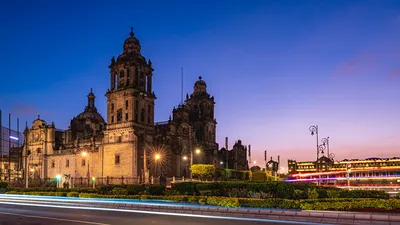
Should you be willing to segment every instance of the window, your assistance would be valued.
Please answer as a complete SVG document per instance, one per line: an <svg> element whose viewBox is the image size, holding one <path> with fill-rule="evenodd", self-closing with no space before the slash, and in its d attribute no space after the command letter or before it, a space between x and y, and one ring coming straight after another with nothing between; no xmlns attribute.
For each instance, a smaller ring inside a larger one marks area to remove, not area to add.
<svg viewBox="0 0 400 225"><path fill-rule="evenodd" d="M111 123L114 123L114 116L111 116Z"/></svg>
<svg viewBox="0 0 400 225"><path fill-rule="evenodd" d="M115 111L114 110L114 104L111 104L111 112Z"/></svg>
<svg viewBox="0 0 400 225"><path fill-rule="evenodd" d="M115 155L115 164L120 164L120 155Z"/></svg>
<svg viewBox="0 0 400 225"><path fill-rule="evenodd" d="M118 75L117 72L114 76L114 89L118 89Z"/></svg>
<svg viewBox="0 0 400 225"><path fill-rule="evenodd" d="M115 142L117 143L121 143L122 141L122 136L117 136Z"/></svg>
<svg viewBox="0 0 400 225"><path fill-rule="evenodd" d="M126 110L128 107L128 99L127 101L126 99L125 104Z"/></svg>
<svg viewBox="0 0 400 225"><path fill-rule="evenodd" d="M144 122L144 108L142 108L141 111L141 122Z"/></svg>
<svg viewBox="0 0 400 225"><path fill-rule="evenodd" d="M66 168L70 167L69 166L69 159L66 159Z"/></svg>
<svg viewBox="0 0 400 225"><path fill-rule="evenodd" d="M119 109L117 112L117 122L122 122L122 109Z"/></svg>
<svg viewBox="0 0 400 225"><path fill-rule="evenodd" d="M86 163L85 158L84 160L83 158L81 163L83 167L84 165L85 167Z"/></svg>
<svg viewBox="0 0 400 225"><path fill-rule="evenodd" d="M120 71L120 78L123 78L124 76L124 71Z"/></svg>
<svg viewBox="0 0 400 225"><path fill-rule="evenodd" d="M138 122L138 113L135 113L135 122Z"/></svg>
<svg viewBox="0 0 400 225"><path fill-rule="evenodd" d="M128 121L129 119L129 114L127 113L125 113L125 120Z"/></svg>
<svg viewBox="0 0 400 225"><path fill-rule="evenodd" d="M51 167L54 168L55 168L55 161L52 161Z"/></svg>
<svg viewBox="0 0 400 225"><path fill-rule="evenodd" d="M127 69L127 84L131 83L130 82L130 71L131 70Z"/></svg>

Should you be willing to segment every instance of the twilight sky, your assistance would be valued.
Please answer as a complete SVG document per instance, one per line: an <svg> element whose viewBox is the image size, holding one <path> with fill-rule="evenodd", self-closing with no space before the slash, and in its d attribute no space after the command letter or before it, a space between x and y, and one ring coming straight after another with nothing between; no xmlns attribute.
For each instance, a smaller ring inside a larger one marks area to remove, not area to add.
<svg viewBox="0 0 400 225"><path fill-rule="evenodd" d="M180 103L180 69L184 67L184 92L190 94L199 75L208 83L208 92L216 97L217 140L221 148L224 144L224 137L228 136L231 147L237 139L252 145L253 160L263 161L263 151L268 149L268 155L276 157L279 153L282 159L315 160L315 137L310 136L309 125L318 124L320 128L320 138L330 136L331 152L336 153L336 159L350 158L400 156L400 1L350 1L346 0L308 1L236 1L232 0L204 1L60 1L2 1L0 5L0 64L1 72L0 107L3 111L3 124L11 111L13 118L20 117L22 128L26 121L30 124L39 115L50 124L53 120L58 128L66 129L71 118L83 111L87 101L86 97L91 87L97 96L96 105L102 115L106 117L106 100L104 95L109 85L109 65L111 57L119 55L132 26L142 45L142 54L152 60L155 69L153 86L157 96L155 112L157 122L167 120L173 107Z"/></svg>

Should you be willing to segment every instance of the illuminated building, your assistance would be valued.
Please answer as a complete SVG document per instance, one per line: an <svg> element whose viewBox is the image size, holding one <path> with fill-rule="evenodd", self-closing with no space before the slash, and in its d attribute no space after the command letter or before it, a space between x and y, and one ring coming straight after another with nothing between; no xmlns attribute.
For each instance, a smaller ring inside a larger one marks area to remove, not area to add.
<svg viewBox="0 0 400 225"><path fill-rule="evenodd" d="M218 165L217 156L218 145L216 141L216 121L214 117L214 97L207 92L207 83L200 77L194 84L192 93L186 95L186 100L172 110L172 115L167 122L154 122L154 116L156 95L153 90L153 63L141 54L141 44L134 34L132 29L129 36L124 41L122 53L117 57L111 57L109 68L109 89L105 93L107 100L107 114L104 118L98 111L95 105L95 96L91 89L87 97L87 105L82 112L73 117L67 130L58 130L54 123L49 124L39 117L33 122L31 127L26 127L24 133L24 151L27 159L24 164L30 178L53 178L60 174L75 178L84 178L96 177L96 182L100 178L117 177L128 183L147 182L149 177L161 172L169 176L183 176L188 177L190 163L188 159L195 148L201 148L200 152L194 156L194 163L214 164Z"/></svg>
<svg viewBox="0 0 400 225"><path fill-rule="evenodd" d="M309 161L303 162L298 162L294 160L288 160L289 176L287 182L318 182L322 185L351 186L381 186L400 185L400 157L386 158L369 158L360 160L356 159L338 161L334 161L324 156L316 162Z"/></svg>

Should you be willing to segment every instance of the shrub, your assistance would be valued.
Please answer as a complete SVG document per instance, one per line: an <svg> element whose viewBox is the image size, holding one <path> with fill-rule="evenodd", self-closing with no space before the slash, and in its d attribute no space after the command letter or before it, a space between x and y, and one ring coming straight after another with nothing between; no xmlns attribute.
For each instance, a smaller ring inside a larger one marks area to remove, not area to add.
<svg viewBox="0 0 400 225"><path fill-rule="evenodd" d="M207 179L215 177L216 169L214 165L206 164L193 164L190 169L192 173L192 176L197 177L201 179Z"/></svg>
<svg viewBox="0 0 400 225"><path fill-rule="evenodd" d="M7 189L8 187L9 183L4 181L0 181L0 189Z"/></svg>
<svg viewBox="0 0 400 225"><path fill-rule="evenodd" d="M296 189L295 191L294 189L294 194L293 198L298 200L301 199L307 199L307 196L305 191Z"/></svg>
<svg viewBox="0 0 400 225"><path fill-rule="evenodd" d="M318 199L319 195L315 188L310 188L309 190L308 188L307 195L308 199Z"/></svg>
<svg viewBox="0 0 400 225"><path fill-rule="evenodd" d="M136 184L138 185L133 184L135 185L127 185L126 189L127 189L129 195L136 195L145 191L146 190L146 186L144 185Z"/></svg>
<svg viewBox="0 0 400 225"><path fill-rule="evenodd" d="M300 206L299 201L284 199L275 198L261 199L252 199L240 198L239 201L241 207L260 208L270 208L291 209L296 209L300 208Z"/></svg>
<svg viewBox="0 0 400 225"><path fill-rule="evenodd" d="M111 194L113 189L117 187L124 188L123 186L119 185L104 185L106 186L102 186L98 189L98 193L101 194Z"/></svg>
<svg viewBox="0 0 400 225"><path fill-rule="evenodd" d="M176 191L181 194L188 195L194 195L198 194L197 188L197 184L200 184L196 182L182 182L180 183L176 183L172 184L172 190Z"/></svg>
<svg viewBox="0 0 400 225"><path fill-rule="evenodd" d="M119 188L117 187L113 189L112 192L113 195L128 195L128 190L123 188Z"/></svg>
<svg viewBox="0 0 400 225"><path fill-rule="evenodd" d="M267 179L266 173L264 172L252 172L251 175L251 180L254 181L266 181Z"/></svg>
<svg viewBox="0 0 400 225"><path fill-rule="evenodd" d="M147 193L150 195L164 195L165 193L165 187L161 185L149 185L147 188Z"/></svg>
<svg viewBox="0 0 400 225"><path fill-rule="evenodd" d="M81 193L77 192L69 192L68 194L67 192L67 197L79 197L79 194Z"/></svg>
<svg viewBox="0 0 400 225"><path fill-rule="evenodd" d="M335 190L328 190L327 193L327 197L330 198L339 198L340 196L340 192Z"/></svg>
<svg viewBox="0 0 400 225"><path fill-rule="evenodd" d="M80 193L79 196L79 198L99 198L100 196L99 194L87 193Z"/></svg>
<svg viewBox="0 0 400 225"><path fill-rule="evenodd" d="M212 205L218 206L231 207L240 207L239 199L238 198L234 198L218 197L207 197L206 202L207 200L207 204Z"/></svg>

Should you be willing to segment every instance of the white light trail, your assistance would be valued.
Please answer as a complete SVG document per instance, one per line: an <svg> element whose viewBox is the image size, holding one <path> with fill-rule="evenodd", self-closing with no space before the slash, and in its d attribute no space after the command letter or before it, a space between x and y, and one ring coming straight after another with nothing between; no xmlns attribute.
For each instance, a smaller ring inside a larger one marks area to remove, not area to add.
<svg viewBox="0 0 400 225"><path fill-rule="evenodd" d="M304 222L277 220L264 219L250 218L227 217L222 216L200 215L193 214L177 213L164 212L146 211L136 210L122 209L102 208L90 207L68 206L49 205L41 204L22 203L0 202L0 206L2 204L12 205L33 206L41 207L56 208L69 209L92 210L105 211L124 212L159 215L170 216L192 217L196 218L217 219L233 220L240 221L247 221L262 222L269 223L273 222L274 223L297 224L324 225L319 223Z"/></svg>

